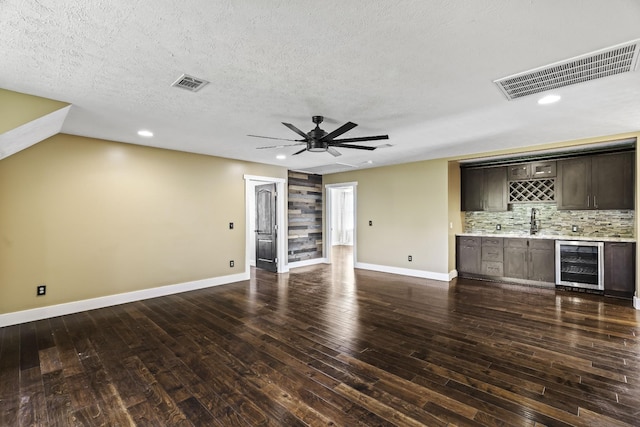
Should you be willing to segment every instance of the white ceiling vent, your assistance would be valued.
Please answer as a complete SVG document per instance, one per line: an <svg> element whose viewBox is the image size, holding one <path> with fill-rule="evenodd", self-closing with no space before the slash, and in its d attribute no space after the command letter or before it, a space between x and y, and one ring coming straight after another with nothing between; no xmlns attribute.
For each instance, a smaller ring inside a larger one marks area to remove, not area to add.
<svg viewBox="0 0 640 427"><path fill-rule="evenodd" d="M171 86L182 88L194 92L196 92L209 83L208 81L185 74L182 74Z"/></svg>
<svg viewBox="0 0 640 427"><path fill-rule="evenodd" d="M638 62L639 40L625 43L531 70L502 78L494 81L509 100L592 80L635 70Z"/></svg>

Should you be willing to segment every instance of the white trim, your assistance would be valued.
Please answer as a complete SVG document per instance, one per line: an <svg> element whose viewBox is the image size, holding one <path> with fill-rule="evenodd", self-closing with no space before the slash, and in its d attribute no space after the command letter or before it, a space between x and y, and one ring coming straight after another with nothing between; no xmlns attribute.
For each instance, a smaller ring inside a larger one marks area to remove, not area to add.
<svg viewBox="0 0 640 427"><path fill-rule="evenodd" d="M340 183L330 184L325 184L325 192L324 196L325 204L325 230L323 238L324 242L324 255L327 260L327 263L331 264L332 246L332 217L331 190L339 188L352 188L353 194L353 222L354 226L353 235L353 245L352 256L353 264L356 265L357 255L357 187L358 183L357 181Z"/></svg>
<svg viewBox="0 0 640 427"><path fill-rule="evenodd" d="M278 226L277 241L277 259L278 257L277 270L278 273L285 273L289 271L289 267L287 264L288 243L287 239L288 231L286 216L287 210L287 195L286 186L287 180L283 178L250 175L244 174L245 186L245 231L246 235L245 248L245 270L250 272L250 263L251 255L250 250L252 246L249 240L254 238L250 225L251 218L250 205L251 207L250 197L255 198L255 194L252 190L252 183L258 182L263 183L275 183L277 192L276 221Z"/></svg>
<svg viewBox="0 0 640 427"><path fill-rule="evenodd" d="M402 275L435 280L449 283L450 273L438 273L420 270L410 269L388 266L365 263L356 263L355 268Z"/></svg>
<svg viewBox="0 0 640 427"><path fill-rule="evenodd" d="M455 269L449 272L449 281L453 280L454 278L458 277L458 273L456 269Z"/></svg>
<svg viewBox="0 0 640 427"><path fill-rule="evenodd" d="M163 286L141 290L60 304L3 314L0 315L0 327L13 325L95 309L127 303L174 294L242 281L251 279L248 269L247 272L238 274L211 278L171 285Z"/></svg>
<svg viewBox="0 0 640 427"><path fill-rule="evenodd" d="M640 310L640 298L639 298L636 296L634 296L633 305L635 309Z"/></svg>
<svg viewBox="0 0 640 427"><path fill-rule="evenodd" d="M299 261L291 262L290 261L288 265L289 269L314 265L321 264L328 264L329 260L326 258L317 258L313 259Z"/></svg>

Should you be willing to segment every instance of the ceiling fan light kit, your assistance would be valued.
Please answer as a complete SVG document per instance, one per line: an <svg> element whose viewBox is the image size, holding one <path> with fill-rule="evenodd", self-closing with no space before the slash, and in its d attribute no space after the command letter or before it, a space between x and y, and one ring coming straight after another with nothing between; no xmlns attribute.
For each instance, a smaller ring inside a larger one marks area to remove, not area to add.
<svg viewBox="0 0 640 427"><path fill-rule="evenodd" d="M302 131L293 125L289 123L282 122L282 124L303 138L294 140L290 139L272 137L255 135L247 135L253 137L271 139L293 141L298 143L294 144L258 147L258 149L281 148L292 146L306 145L305 147L292 155L298 155L305 151L314 152L327 152L336 157L342 154L333 147L347 148L365 150L376 150L376 146L355 145L351 143L368 141L388 139L388 135L381 135L351 138L334 139L354 128L358 125L350 121L329 133L318 127L324 120L324 116L313 116L312 120L317 126L307 133Z"/></svg>

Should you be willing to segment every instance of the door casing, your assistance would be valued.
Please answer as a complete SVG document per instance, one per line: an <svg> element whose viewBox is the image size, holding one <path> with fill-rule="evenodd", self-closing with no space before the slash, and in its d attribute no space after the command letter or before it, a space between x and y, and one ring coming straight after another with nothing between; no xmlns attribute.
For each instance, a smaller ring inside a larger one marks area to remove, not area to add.
<svg viewBox="0 0 640 427"><path fill-rule="evenodd" d="M253 231L252 222L255 218L255 186L268 183L275 183L277 192L276 205L276 224L278 224L277 245L277 252L278 256L277 269L277 273L285 273L289 271L287 259L287 236L286 207L287 200L286 183L286 179L282 178L251 175L244 175L245 183L245 222L246 226L245 233L246 238L245 249L245 272L250 272L250 263L252 250L255 252L255 236Z"/></svg>
<svg viewBox="0 0 640 427"><path fill-rule="evenodd" d="M344 182L346 183L326 184L325 187L325 214L324 251L324 255L328 263L331 263L332 237L332 224L334 220L332 217L332 191L344 188L352 188L353 194L353 222L354 226L353 237L353 249L352 253L353 259L353 265L356 265L357 255L357 182Z"/></svg>

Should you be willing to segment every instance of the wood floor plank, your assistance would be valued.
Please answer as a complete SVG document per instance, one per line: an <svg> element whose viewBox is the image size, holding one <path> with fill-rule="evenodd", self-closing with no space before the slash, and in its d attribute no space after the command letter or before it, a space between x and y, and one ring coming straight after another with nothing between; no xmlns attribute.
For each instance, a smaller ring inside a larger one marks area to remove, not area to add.
<svg viewBox="0 0 640 427"><path fill-rule="evenodd" d="M294 269L285 276L254 269L248 281L94 310L0 329L0 425L96 426L100 425L273 426L339 425L350 426L435 425L482 426L634 426L640 413L640 314L628 302L591 295L459 279L450 290L424 279L360 270L337 258L332 265L317 265Z"/></svg>

